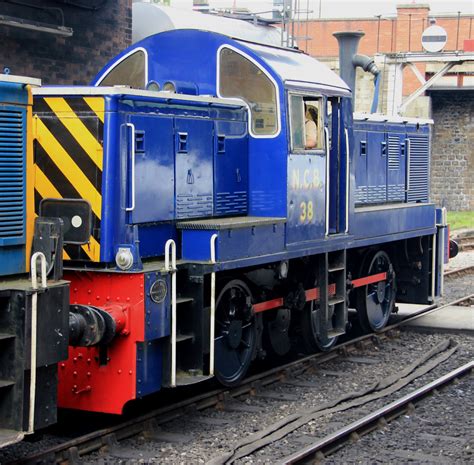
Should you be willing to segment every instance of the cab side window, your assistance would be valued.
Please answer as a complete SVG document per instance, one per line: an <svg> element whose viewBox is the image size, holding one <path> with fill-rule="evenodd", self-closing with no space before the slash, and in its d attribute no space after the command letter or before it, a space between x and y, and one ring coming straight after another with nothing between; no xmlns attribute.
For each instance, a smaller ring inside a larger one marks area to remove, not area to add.
<svg viewBox="0 0 474 465"><path fill-rule="evenodd" d="M110 70L100 82L97 86L104 86L125 85L137 89L144 89L146 82L146 56L144 50L138 50L131 54L121 61Z"/></svg>
<svg viewBox="0 0 474 465"><path fill-rule="evenodd" d="M239 53L229 48L223 48L220 52L219 81L219 94L223 97L230 97L241 98L246 101L250 109L251 119L251 132L257 136L268 136L275 135L278 131L278 123L277 90L275 85L266 73L254 63Z"/></svg>
<svg viewBox="0 0 474 465"><path fill-rule="evenodd" d="M324 137L322 107L322 98L318 97L307 97L299 95L290 95L289 103L289 107L291 134L291 147L292 151L324 150Z"/></svg>

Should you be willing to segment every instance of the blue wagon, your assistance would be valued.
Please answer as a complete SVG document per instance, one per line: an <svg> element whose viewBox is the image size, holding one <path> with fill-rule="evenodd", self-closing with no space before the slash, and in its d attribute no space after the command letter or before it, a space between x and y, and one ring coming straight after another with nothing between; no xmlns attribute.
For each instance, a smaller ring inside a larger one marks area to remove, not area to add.
<svg viewBox="0 0 474 465"><path fill-rule="evenodd" d="M34 221L34 194L32 96L32 88L41 85L39 80L20 76L0 75L0 447L20 441L23 436L56 422L57 388L57 363L67 357L68 336L68 283L61 280L62 267L61 252L61 225L58 219L46 218ZM37 283L36 262L42 257L44 266L40 268L41 281ZM27 275L32 270L32 278Z"/></svg>

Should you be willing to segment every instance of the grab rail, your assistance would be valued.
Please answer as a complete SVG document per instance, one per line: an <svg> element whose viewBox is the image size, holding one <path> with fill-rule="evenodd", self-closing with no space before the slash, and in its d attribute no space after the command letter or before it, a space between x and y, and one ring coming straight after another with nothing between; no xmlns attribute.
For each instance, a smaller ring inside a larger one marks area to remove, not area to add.
<svg viewBox="0 0 474 465"><path fill-rule="evenodd" d="M165 243L165 268L171 275L171 386L176 387L176 340L177 336L176 319L177 315L176 308L177 304L176 291L176 244L174 240L170 239ZM171 267L170 264L170 252L171 254Z"/></svg>
<svg viewBox="0 0 474 465"><path fill-rule="evenodd" d="M216 302L215 298L216 290L216 274L214 270L211 274L211 291L210 314L210 362L209 373L212 377L214 374L215 346L215 318ZM218 235L213 233L210 240L210 260L212 264L216 264L216 242Z"/></svg>
<svg viewBox="0 0 474 465"><path fill-rule="evenodd" d="M40 259L41 267L41 288L44 289L47 287L47 267L45 255L41 252L35 252L32 256L30 261L31 273L31 284L34 291L32 295L31 326L31 343L30 366L30 382L29 403L28 426L27 434L32 434L34 430L35 405L36 391L36 371L37 349L37 308L38 290L37 271L36 267L38 259Z"/></svg>

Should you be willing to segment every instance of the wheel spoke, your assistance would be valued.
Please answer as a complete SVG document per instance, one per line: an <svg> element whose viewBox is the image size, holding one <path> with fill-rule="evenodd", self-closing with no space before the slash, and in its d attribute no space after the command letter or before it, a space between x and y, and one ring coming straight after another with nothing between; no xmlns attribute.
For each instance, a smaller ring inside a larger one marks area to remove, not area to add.
<svg viewBox="0 0 474 465"><path fill-rule="evenodd" d="M393 279L377 283L360 289L357 295L359 319L363 328L367 331L373 330L378 331L382 329L386 324L388 320L395 296ZM391 264L389 256L383 251L378 251L372 258L367 267L361 268L361 276L372 275L384 272L388 272L391 268Z"/></svg>
<svg viewBox="0 0 474 465"><path fill-rule="evenodd" d="M384 313L381 304L378 304L373 301L367 301L367 314L369 318L369 320L375 328L378 328L379 326L383 321L384 317Z"/></svg>
<svg viewBox="0 0 474 465"><path fill-rule="evenodd" d="M215 344L215 370L218 381L226 385L235 385L244 377L252 358L254 347L256 343L256 334L254 330L254 318L246 320L247 308L247 303L251 298L250 291L243 281L233 280L224 287L216 299L216 309L219 316L216 320L219 329L216 333Z"/></svg>

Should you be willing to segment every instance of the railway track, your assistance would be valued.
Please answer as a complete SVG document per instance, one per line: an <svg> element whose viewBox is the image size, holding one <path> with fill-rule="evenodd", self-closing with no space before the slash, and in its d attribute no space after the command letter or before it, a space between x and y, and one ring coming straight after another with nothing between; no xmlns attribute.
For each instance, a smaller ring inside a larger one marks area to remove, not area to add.
<svg viewBox="0 0 474 465"><path fill-rule="evenodd" d="M92 452L100 450L104 452L114 449L122 441L137 435L154 438L160 437L160 427L171 421L184 416L191 411L198 412L211 408L226 409L232 402L245 396L255 395L256 392L268 386L291 380L323 363L342 357L348 357L359 350L376 346L383 340L395 338L399 333L402 325L421 316L449 305L457 305L467 300L474 298L474 294L461 298L440 307L429 306L407 318L387 327L379 333L361 336L339 345L327 352L313 354L247 378L242 384L234 388L217 389L150 412L115 425L97 430L29 455L20 459L6 463L18 465L23 464L69 464L80 463L83 457Z"/></svg>
<svg viewBox="0 0 474 465"><path fill-rule="evenodd" d="M324 437L313 444L302 449L285 458L281 463L284 464L312 464L323 459L348 444L357 440L362 436L384 426L389 422L408 412L413 411L415 405L442 388L464 376L468 376L474 370L474 362L472 361L456 369L449 372L433 381L395 401L390 403L383 407L372 412L356 421L351 423Z"/></svg>
<svg viewBox="0 0 474 465"><path fill-rule="evenodd" d="M471 265L447 271L444 272L444 277L446 278L450 278L457 277L474 273L474 265Z"/></svg>
<svg viewBox="0 0 474 465"><path fill-rule="evenodd" d="M457 243L460 251L467 251L474 250L474 236L470 234L464 234L466 235L461 235L454 238L454 239Z"/></svg>

